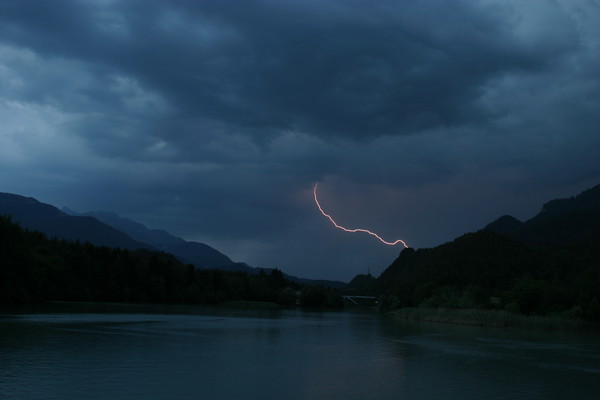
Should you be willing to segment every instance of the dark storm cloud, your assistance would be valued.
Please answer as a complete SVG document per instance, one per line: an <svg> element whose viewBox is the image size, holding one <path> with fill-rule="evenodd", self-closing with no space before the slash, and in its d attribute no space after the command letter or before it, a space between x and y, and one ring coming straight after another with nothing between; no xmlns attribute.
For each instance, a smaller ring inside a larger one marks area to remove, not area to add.
<svg viewBox="0 0 600 400"><path fill-rule="evenodd" d="M223 123L228 130L242 129L253 136L273 134L283 129L293 129L324 136L333 135L358 138L394 134L408 134L431 128L471 124L493 117L478 103L486 84L508 72L529 73L546 68L574 46L577 37L570 32L558 42L541 47L528 45L513 34L509 8L493 7L486 8L469 1L445 2L299 2L294 1L118 2L42 1L38 3L5 2L2 8L2 36L16 45L28 47L48 56L79 60L96 66L100 84L108 79L107 74L121 73L135 78L139 84L157 92L173 105L176 121L203 130ZM86 95L104 103L110 100L102 88L90 88ZM171 135L183 135L175 126Z"/></svg>
<svg viewBox="0 0 600 400"><path fill-rule="evenodd" d="M543 201L590 187L600 175L598 159L600 115L600 6L589 0L376 1L343 0L153 1L5 1L0 2L0 181L5 189L81 210L108 209L190 238L211 243L238 260L288 269L291 273L333 277L340 270L321 271L321 265L345 265L344 279L360 271L372 256L373 273L388 264L398 249L374 250L370 241L333 235L312 205L311 186L321 180L324 199L348 225L365 224L390 236L401 235L416 247L434 245L481 226L501 214L512 213L521 218L532 216Z"/></svg>

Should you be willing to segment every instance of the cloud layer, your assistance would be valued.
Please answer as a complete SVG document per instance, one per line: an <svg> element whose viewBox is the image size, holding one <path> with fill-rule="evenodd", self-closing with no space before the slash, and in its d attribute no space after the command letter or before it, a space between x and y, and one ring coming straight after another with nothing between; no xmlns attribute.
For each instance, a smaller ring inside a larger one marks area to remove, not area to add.
<svg viewBox="0 0 600 400"><path fill-rule="evenodd" d="M107 209L189 238L205 241L238 260L310 277L347 279L368 269L377 274L391 262L401 248L386 248L370 238L337 232L316 212L311 196L313 183L322 181L323 204L346 225L368 227L390 237L400 236L415 247L432 246L472 230L507 212L528 219L551 197L572 195L599 182L600 116L600 6L594 1L390 1L300 0L208 1L2 1L0 14L0 188L80 210Z"/></svg>

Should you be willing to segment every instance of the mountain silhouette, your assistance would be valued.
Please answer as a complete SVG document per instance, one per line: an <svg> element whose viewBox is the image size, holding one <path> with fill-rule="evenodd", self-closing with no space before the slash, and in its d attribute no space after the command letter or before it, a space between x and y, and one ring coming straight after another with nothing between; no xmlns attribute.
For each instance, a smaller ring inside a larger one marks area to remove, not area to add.
<svg viewBox="0 0 600 400"><path fill-rule="evenodd" d="M540 213L525 222L521 222L512 216L504 216L487 225L484 229L495 232L508 235L517 239L533 245L558 245L581 244L593 244L600 245L600 184L576 196L565 199L555 199L544 204Z"/></svg>
<svg viewBox="0 0 600 400"><path fill-rule="evenodd" d="M376 289L381 298L382 309L393 309L405 307L502 309L506 311L540 315L561 315L567 318L580 318L600 322L600 184L571 198L553 200L545 204L539 214L524 222L508 215L502 216L479 231L466 234L450 242L428 249L404 249L397 258L376 280Z"/></svg>
<svg viewBox="0 0 600 400"><path fill-rule="evenodd" d="M137 241L149 244L154 248L174 255L181 261L192 264L198 268L217 269L227 271L237 271L256 275L262 272L270 274L276 269L272 268L253 267L243 262L234 262L229 257L206 244L192 241L187 241L171 234L164 230L148 228L144 225L130 219L121 217L115 213L103 211L97 211L78 213L64 206L63 211L71 215L80 215L93 217L119 230L124 232ZM285 278L298 283L321 284L328 287L339 288L346 286L344 282L327 280L318 280L303 278L283 273Z"/></svg>
<svg viewBox="0 0 600 400"><path fill-rule="evenodd" d="M39 231L50 237L54 237L71 241L89 242L95 245L127 249L152 248L148 244L137 241L126 234L90 216L72 216L65 213L53 206L39 201L33 198L7 193L0 193L0 215L10 215L13 221L18 223L24 228Z"/></svg>
<svg viewBox="0 0 600 400"><path fill-rule="evenodd" d="M8 193L0 193L0 215L9 215L12 221L27 229L42 232L49 237L71 241L88 242L95 245L133 250L138 249L156 250L171 254L184 263L193 265L197 268L243 272L255 275L262 273L271 274L275 269L254 267L242 262L234 262L226 255L204 243L188 241L159 229L150 229L138 222L121 217L114 213L102 211L78 213L66 207L61 210L54 206L39 201L34 198ZM297 283L321 284L325 286L339 288L347 284L339 281L306 279L283 273L285 278Z"/></svg>
<svg viewBox="0 0 600 400"><path fill-rule="evenodd" d="M121 217L114 213L102 211L96 211L83 213L79 214L67 208L63 208L64 211L72 215L77 215L93 217L125 233L137 241L148 244L154 248L174 255L184 262L193 264L199 268L215 268L229 270L245 270L250 267L244 268L244 266L233 262L229 257L208 245L203 243L191 241L187 241L179 237L172 235L164 230L154 229L150 229L140 223L127 218Z"/></svg>
<svg viewBox="0 0 600 400"><path fill-rule="evenodd" d="M163 230L148 229L144 225L109 212L96 212L81 214L75 212L67 208L60 210L52 205L40 202L33 198L7 193L0 193L0 215L10 215L13 221L30 230L40 231L48 236L71 241L89 242L95 245L127 249L137 249L141 248L158 250L173 254L181 260L187 263L191 263L200 268L220 268L234 270L244 270L252 268L241 264L235 263L227 256L206 244L195 242L189 242L170 234Z"/></svg>

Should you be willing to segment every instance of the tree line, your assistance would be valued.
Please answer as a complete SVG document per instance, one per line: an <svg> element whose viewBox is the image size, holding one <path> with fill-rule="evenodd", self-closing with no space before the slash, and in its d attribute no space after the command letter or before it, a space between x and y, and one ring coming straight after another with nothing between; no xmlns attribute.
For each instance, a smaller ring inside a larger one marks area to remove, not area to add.
<svg viewBox="0 0 600 400"><path fill-rule="evenodd" d="M381 308L389 310L403 307L450 308L470 308L499 309L529 315L552 315L596 321L600 321L600 247L592 243L572 244L564 246L531 246L507 236L483 230L478 232L465 235L451 242L432 249L405 249L390 267L376 279L372 278L369 284L372 291L381 296L380 302Z"/></svg>
<svg viewBox="0 0 600 400"><path fill-rule="evenodd" d="M320 286L302 285L286 278L281 271L276 269L267 274L263 271L255 275L244 272L209 269L197 269L193 265L183 263L170 254L145 249L131 250L107 247L46 237L43 233L23 229L8 216L0 216L0 304L7 305L29 304L55 300L66 301L89 301L213 304L229 301L253 301L270 302L290 306L299 303L308 307L328 307L343 305L341 297L337 291Z"/></svg>

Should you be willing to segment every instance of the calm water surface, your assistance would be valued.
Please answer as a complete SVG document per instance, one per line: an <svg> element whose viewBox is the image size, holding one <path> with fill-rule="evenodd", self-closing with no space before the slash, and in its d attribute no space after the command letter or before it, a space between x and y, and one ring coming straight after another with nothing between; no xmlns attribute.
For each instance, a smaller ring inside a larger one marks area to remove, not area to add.
<svg viewBox="0 0 600 400"><path fill-rule="evenodd" d="M600 399L600 339L599 335L525 331L392 321L368 312L306 312L299 310L206 308L202 307L164 307L56 304L47 309L0 315L0 399L393 399Z"/></svg>

